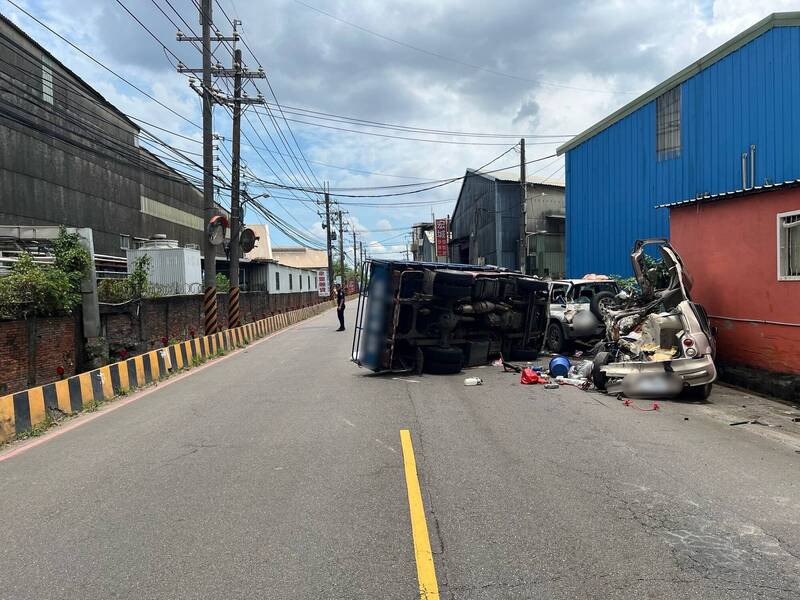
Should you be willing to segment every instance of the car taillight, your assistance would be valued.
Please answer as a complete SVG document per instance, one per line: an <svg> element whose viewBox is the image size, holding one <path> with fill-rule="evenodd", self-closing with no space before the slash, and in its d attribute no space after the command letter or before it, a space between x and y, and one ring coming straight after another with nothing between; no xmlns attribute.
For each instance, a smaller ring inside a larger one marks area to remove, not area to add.
<svg viewBox="0 0 800 600"><path fill-rule="evenodd" d="M691 347L690 347L685 350L685 352L686 356L690 358L696 356L697 352L695 348Z"/></svg>
<svg viewBox="0 0 800 600"><path fill-rule="evenodd" d="M695 343L693 339L689 337L685 337L682 341L683 345L687 348L694 346L694 342Z"/></svg>

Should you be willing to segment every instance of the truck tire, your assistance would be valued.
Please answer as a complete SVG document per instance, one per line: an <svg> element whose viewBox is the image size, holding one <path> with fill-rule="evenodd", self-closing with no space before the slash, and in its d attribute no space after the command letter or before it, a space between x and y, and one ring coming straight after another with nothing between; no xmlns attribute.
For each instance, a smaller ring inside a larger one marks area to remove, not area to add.
<svg viewBox="0 0 800 600"><path fill-rule="evenodd" d="M436 280L433 287L433 296L443 299L455 299L470 298L471 296L472 289L470 285L459 285L444 283L440 283Z"/></svg>
<svg viewBox="0 0 800 600"><path fill-rule="evenodd" d="M442 284L456 286L462 286L471 287L475 279L474 274L470 272L450 271L436 271L434 280L435 284Z"/></svg>
<svg viewBox="0 0 800 600"><path fill-rule="evenodd" d="M595 388L602 391L606 390L608 378L600 369L603 366L607 365L611 360L611 354L604 351L602 351L597 353L593 361L592 378Z"/></svg>
<svg viewBox="0 0 800 600"><path fill-rule="evenodd" d="M452 374L459 373L462 369L464 357L461 350L453 347L448 348L438 347L428 347L423 351L424 355L424 372L431 374Z"/></svg>
<svg viewBox="0 0 800 600"><path fill-rule="evenodd" d="M611 303L614 301L615 296L612 292L602 291L593 295L590 305L591 312L602 322L604 321L604 316L601 310L602 307Z"/></svg>
<svg viewBox="0 0 800 600"><path fill-rule="evenodd" d="M553 320L548 327L547 332L547 346L548 350L556 354L560 354L565 350L566 344L566 337L562 328L559 322Z"/></svg>

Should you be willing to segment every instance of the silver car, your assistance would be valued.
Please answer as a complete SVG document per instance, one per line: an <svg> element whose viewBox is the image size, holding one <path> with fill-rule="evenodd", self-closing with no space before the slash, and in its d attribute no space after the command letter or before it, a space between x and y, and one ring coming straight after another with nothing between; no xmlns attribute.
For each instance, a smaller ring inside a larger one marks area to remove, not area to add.
<svg viewBox="0 0 800 600"><path fill-rule="evenodd" d="M668 241L663 239L637 240L631 255L632 265L641 292L635 295L619 294L615 303L602 307L607 336L603 348L595 355L592 376L595 386L610 393L621 393L630 397L648 398L682 396L695 399L707 399L717 375L714 360L716 351L715 343L705 310L690 298L691 281L678 254ZM647 249L656 249L662 260L662 271L648 267Z"/></svg>

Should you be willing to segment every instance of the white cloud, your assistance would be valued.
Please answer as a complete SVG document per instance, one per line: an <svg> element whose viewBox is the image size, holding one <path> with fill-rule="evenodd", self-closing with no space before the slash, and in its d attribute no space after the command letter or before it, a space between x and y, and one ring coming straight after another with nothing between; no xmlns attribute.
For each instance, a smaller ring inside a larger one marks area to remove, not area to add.
<svg viewBox="0 0 800 600"><path fill-rule="evenodd" d="M504 77L401 47L325 17L289 0L236 2L236 16L244 21L244 37L262 62L283 105L434 129L529 134L576 134L773 11L792 10L796 3L780 0L753 3L742 0L634 0L588 3L552 3L541 0L513 0L494 6L463 0L388 0L353 3L340 0L312 0L314 6L375 31L438 54L517 76ZM99 0L85 0L78 12L72 0L41 0L31 11L126 78L195 123L201 123L199 102L182 75L177 74L163 50L117 4ZM291 124L307 159L359 170L433 179L460 176L467 167L478 167L504 151L504 146L443 145L374 137ZM197 140L200 131L140 94L11 8L11 17L122 110ZM402 202L452 201L434 207L438 217L451 212L458 192L458 183L414 195L369 200L384 207L357 207L352 198L340 198L357 230L373 243L390 236L369 230L392 228L430 219L431 206L402 206ZM189 65L199 65L200 56L192 46L175 42L174 28L149 0L129 0L125 3L174 52ZM340 170L313 163L314 180L329 181L332 188L399 185L413 180ZM305 182L295 162L260 151L269 168L251 148L242 149L248 166L266 179ZM301 223L318 237L324 236L314 205L287 201L283 203ZM244 131L255 144L286 153L282 137L271 130L277 149L254 113L248 113L258 135L244 122ZM563 178L561 160L547 160L528 169L533 176ZM172 0L186 22L197 30L197 12L192 0ZM554 153L556 144L539 145L529 141L528 160ZM189 151L199 151L199 145L165 133L163 138ZM217 107L215 130L229 132L231 120ZM512 152L495 166L512 166L518 159ZM225 19L217 10L216 25L226 31ZM404 246L380 246L381 250L404 252ZM282 133L293 148L295 144L285 127ZM372 130L391 135L408 135L389 130ZM511 146L516 139L499 140Z"/></svg>

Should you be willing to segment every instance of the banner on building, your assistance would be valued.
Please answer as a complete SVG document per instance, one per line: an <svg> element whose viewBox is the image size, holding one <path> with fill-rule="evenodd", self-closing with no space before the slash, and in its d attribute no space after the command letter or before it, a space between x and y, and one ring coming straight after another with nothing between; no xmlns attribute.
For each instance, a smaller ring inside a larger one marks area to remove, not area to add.
<svg viewBox="0 0 800 600"><path fill-rule="evenodd" d="M438 257L448 257L448 220L446 219L435 219L435 233L436 255Z"/></svg>
<svg viewBox="0 0 800 600"><path fill-rule="evenodd" d="M328 275L328 270L318 270L318 293L320 297L330 297L330 289Z"/></svg>

